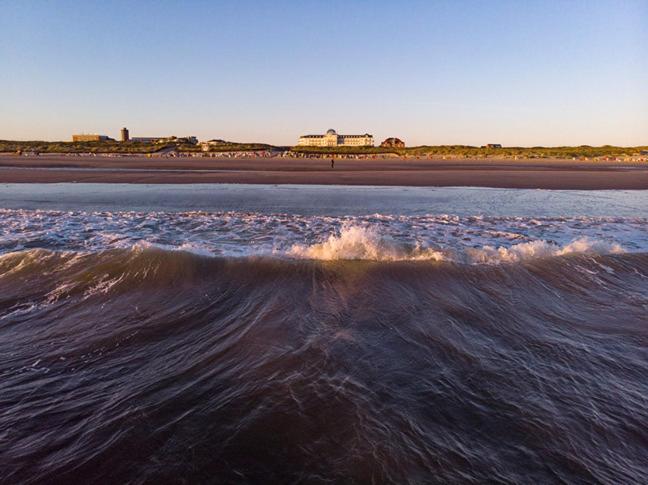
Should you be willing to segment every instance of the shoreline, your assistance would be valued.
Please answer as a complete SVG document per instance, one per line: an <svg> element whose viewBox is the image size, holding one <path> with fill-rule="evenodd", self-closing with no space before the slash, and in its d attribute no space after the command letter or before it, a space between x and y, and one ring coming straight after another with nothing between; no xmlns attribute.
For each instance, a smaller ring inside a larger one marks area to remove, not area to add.
<svg viewBox="0 0 648 485"><path fill-rule="evenodd" d="M434 187L480 187L571 190L648 190L648 163L549 159L512 160L508 159L464 159L460 160L391 158L370 160L335 159L335 168L331 168L330 159L276 158L161 158L96 156L84 157L52 155L28 156L0 156L0 183L111 183L158 184L233 183L237 184L391 186Z"/></svg>
<svg viewBox="0 0 648 485"><path fill-rule="evenodd" d="M387 186L206 184L71 184L0 184L0 209L11 209L79 211L200 212L318 215L323 216L369 216L377 214L406 215L430 215L517 217L641 217L648 206L648 191L600 191L505 189L474 187L409 187Z"/></svg>

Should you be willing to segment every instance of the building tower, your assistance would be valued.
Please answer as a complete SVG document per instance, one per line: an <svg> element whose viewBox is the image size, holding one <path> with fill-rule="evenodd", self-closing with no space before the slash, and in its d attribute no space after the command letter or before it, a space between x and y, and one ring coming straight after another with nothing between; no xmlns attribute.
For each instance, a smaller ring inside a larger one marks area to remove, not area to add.
<svg viewBox="0 0 648 485"><path fill-rule="evenodd" d="M121 141L124 142L128 142L130 138L129 137L129 130L125 127L124 126L121 130Z"/></svg>

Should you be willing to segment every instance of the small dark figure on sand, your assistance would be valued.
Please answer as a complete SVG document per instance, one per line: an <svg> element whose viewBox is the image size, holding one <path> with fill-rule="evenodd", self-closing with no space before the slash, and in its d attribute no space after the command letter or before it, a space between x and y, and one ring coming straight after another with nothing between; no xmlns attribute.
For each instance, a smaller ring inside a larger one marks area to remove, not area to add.
<svg viewBox="0 0 648 485"><path fill-rule="evenodd" d="M334 163L335 165L334 159L331 159L331 168L334 168Z"/></svg>

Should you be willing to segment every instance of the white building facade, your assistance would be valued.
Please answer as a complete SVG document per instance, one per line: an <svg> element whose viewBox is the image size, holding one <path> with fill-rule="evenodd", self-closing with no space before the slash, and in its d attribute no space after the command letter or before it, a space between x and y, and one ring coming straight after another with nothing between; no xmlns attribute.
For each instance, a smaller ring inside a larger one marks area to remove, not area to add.
<svg viewBox="0 0 648 485"><path fill-rule="evenodd" d="M330 129L323 135L305 135L300 137L297 145L300 146L323 147L336 147L340 146L361 147L370 147L374 146L373 135L368 134L358 135L343 135L337 134L335 130Z"/></svg>

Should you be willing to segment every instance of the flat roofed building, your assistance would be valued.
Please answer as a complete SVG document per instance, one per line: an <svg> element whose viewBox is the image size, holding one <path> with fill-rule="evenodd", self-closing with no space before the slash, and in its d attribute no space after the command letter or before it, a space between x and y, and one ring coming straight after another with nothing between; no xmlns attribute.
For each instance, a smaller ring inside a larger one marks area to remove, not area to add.
<svg viewBox="0 0 648 485"><path fill-rule="evenodd" d="M72 142L87 142L108 141L113 139L105 135L93 134L72 134Z"/></svg>
<svg viewBox="0 0 648 485"><path fill-rule="evenodd" d="M134 142L147 143L186 143L194 145L198 143L197 137L193 136L182 137L170 136L164 137L131 137L130 140Z"/></svg>
<svg viewBox="0 0 648 485"><path fill-rule="evenodd" d="M160 140L164 138L162 137L132 137L131 136L130 141L142 143L156 143Z"/></svg>
<svg viewBox="0 0 648 485"><path fill-rule="evenodd" d="M374 145L373 135L368 134L358 135L343 135L337 134L335 130L330 129L323 135L305 135L300 137L297 146L326 147L337 147L341 146L362 147L369 147Z"/></svg>

